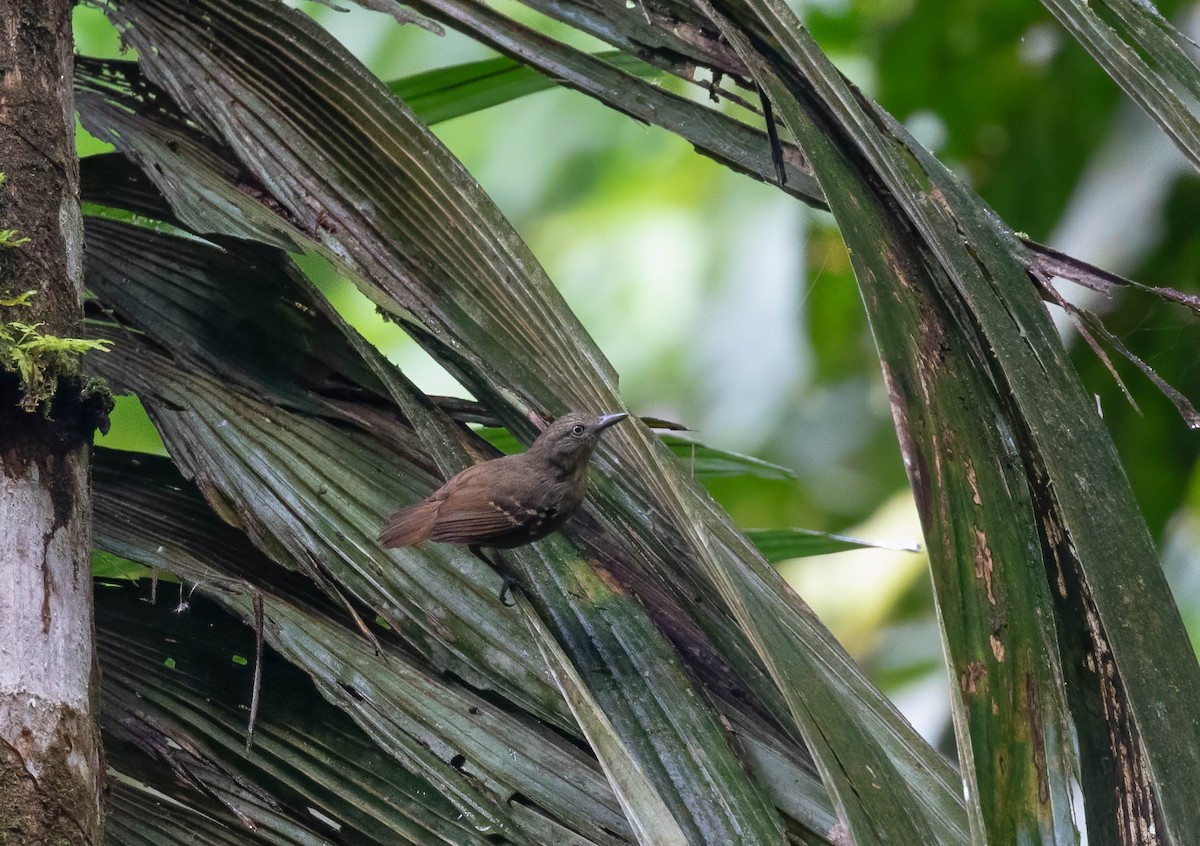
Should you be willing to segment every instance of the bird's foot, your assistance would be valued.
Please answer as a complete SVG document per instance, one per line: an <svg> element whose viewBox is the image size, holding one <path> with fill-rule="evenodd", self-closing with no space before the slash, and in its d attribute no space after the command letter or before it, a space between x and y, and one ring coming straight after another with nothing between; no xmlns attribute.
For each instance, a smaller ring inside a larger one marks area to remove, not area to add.
<svg viewBox="0 0 1200 846"><path fill-rule="evenodd" d="M500 603L506 607L512 607L516 604L505 600L511 595L514 588L521 589L521 585L516 578L507 572L507 568L500 562L492 559L483 553L481 548L477 545L471 545L467 547L470 552L502 576L503 581L499 596Z"/></svg>
<svg viewBox="0 0 1200 846"><path fill-rule="evenodd" d="M508 575L504 575L502 585L499 594L499 601L506 607L511 607L515 606L515 602L506 601L506 598L512 595L514 589L523 590L518 580Z"/></svg>

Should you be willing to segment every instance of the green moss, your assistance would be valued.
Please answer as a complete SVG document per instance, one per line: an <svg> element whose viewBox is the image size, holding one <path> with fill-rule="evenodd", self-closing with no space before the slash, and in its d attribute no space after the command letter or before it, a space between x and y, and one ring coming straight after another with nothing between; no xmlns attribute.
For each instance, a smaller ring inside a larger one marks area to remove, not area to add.
<svg viewBox="0 0 1200 846"><path fill-rule="evenodd" d="M95 340L61 337L41 332L41 323L30 324L19 321L0 321L0 368L19 374L22 386L22 409L31 412L53 397L60 377L78 375L81 356L90 351L107 351L110 344L108 340ZM7 310L28 305L35 292L28 291L13 298L0 298L1 317L8 317Z"/></svg>
<svg viewBox="0 0 1200 846"><path fill-rule="evenodd" d="M0 231L0 248L9 247L9 248L22 246L31 240L27 237L19 236L17 229L5 229Z"/></svg>
<svg viewBox="0 0 1200 846"><path fill-rule="evenodd" d="M0 307L11 307L21 305L29 305L29 302L36 292L31 290L18 295L12 298L6 298L0 297Z"/></svg>

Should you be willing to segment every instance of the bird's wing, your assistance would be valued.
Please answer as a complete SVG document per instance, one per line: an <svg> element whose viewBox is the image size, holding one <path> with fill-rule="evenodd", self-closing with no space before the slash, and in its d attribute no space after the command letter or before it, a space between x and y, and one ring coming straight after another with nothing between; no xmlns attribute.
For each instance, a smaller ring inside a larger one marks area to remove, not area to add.
<svg viewBox="0 0 1200 846"><path fill-rule="evenodd" d="M468 471L456 478L454 486L448 485L429 537L440 542L487 546L502 546L534 540L544 534L541 530L555 515L547 513L540 503L531 502L527 491L522 490L521 476L499 477L493 472L481 471L477 474ZM505 479L512 479L508 485Z"/></svg>
<svg viewBox="0 0 1200 846"><path fill-rule="evenodd" d="M528 507L517 501L502 495L495 495L475 501L454 503L456 507L441 509L429 535L434 541L485 546L499 546L535 540L542 535L541 528L554 516L543 509Z"/></svg>
<svg viewBox="0 0 1200 846"><path fill-rule="evenodd" d="M470 545L490 546L507 543L525 531L521 512L512 510L496 503L479 510L458 511L446 516L439 516L433 527L430 537L435 541Z"/></svg>
<svg viewBox="0 0 1200 846"><path fill-rule="evenodd" d="M453 477L422 501L399 510L390 516L382 527L378 540L386 548L399 548L415 545L431 538L439 541L443 539L432 535L442 505L459 490L465 488L469 491L477 485L471 480L479 473L479 464L466 469Z"/></svg>

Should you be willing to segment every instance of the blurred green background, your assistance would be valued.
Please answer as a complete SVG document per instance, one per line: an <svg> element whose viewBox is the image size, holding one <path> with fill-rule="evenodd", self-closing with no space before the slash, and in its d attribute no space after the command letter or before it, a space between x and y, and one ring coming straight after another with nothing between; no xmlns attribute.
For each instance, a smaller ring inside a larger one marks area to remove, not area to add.
<svg viewBox="0 0 1200 846"><path fill-rule="evenodd" d="M794 468L797 482L727 479L714 484L713 492L745 528L801 527L841 532L900 547L921 542L875 352L841 238L828 216L711 162L665 131L641 126L572 91L553 90L435 126L435 131L508 215L619 372L625 401L637 412L683 422L710 443ZM1165 137L1131 105L1039 4L1009 0L814 0L799 3L801 16L839 66L979 191L1014 229L1088 261L1147 283L1198 292L1200 181ZM786 576L927 737L947 740L948 687L923 555L878 549L782 563ZM1101 362L1063 323L1064 339L1112 429L1195 643L1200 643L1200 482L1196 474L1197 441L1170 404L1130 364L1116 363L1142 410L1132 410ZM490 51L452 32L442 38L374 12L299 2L384 81L488 56ZM1140 294L1100 302L1082 296L1129 347L1193 400L1200 400L1198 326L1185 312ZM351 287L332 276L319 260L301 260L346 316L429 393L461 393L461 389ZM162 450L136 399L122 399L105 444L125 449ZM97 11L76 9L77 49L90 55L117 56L117 35ZM512 3L498 8L589 49L600 46ZM1158 8L1186 26L1184 3L1163 1ZM105 149L80 131L82 156Z"/></svg>

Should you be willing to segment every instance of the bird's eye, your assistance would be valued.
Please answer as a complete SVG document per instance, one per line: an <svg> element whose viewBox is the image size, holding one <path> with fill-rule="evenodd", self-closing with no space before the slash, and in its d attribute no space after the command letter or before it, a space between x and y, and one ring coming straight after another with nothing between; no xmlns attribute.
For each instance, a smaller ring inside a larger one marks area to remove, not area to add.
<svg viewBox="0 0 1200 846"><path fill-rule="evenodd" d="M573 436L579 437L583 436L585 432L585 426L577 424L573 426L571 432Z"/></svg>

